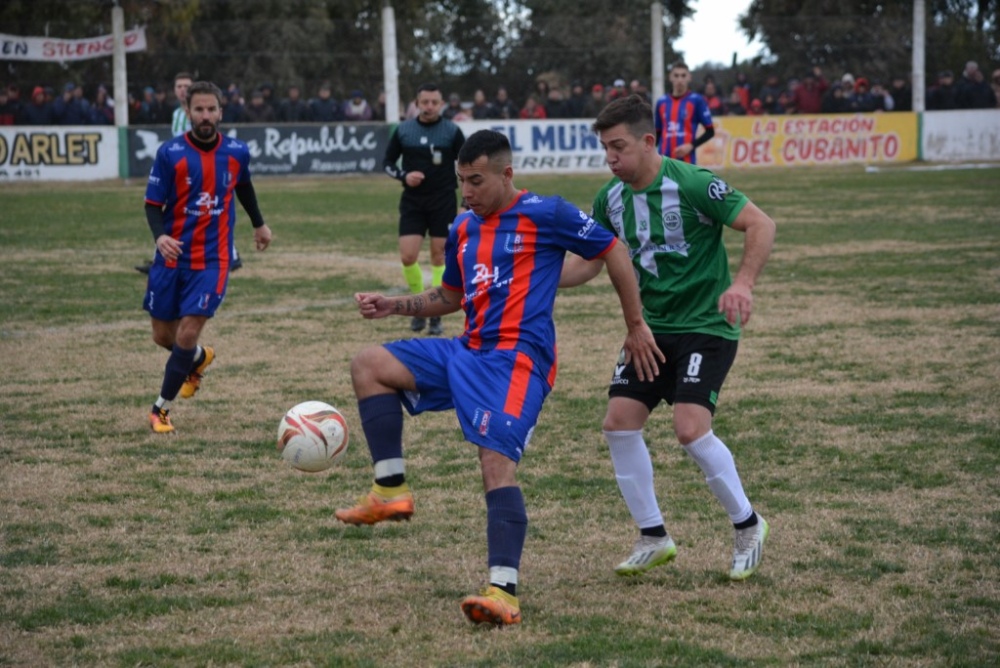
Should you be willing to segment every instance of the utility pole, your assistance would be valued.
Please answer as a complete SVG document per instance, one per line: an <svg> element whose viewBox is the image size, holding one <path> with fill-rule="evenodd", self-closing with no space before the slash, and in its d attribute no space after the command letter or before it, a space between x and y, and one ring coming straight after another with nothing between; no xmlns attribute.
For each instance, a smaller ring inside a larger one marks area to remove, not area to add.
<svg viewBox="0 0 1000 668"><path fill-rule="evenodd" d="M387 123L399 123L400 115L400 107L398 77L398 65L396 35L396 27L394 13L390 0L384 0L382 12L383 69L384 88L386 98L385 113Z"/></svg>
<svg viewBox="0 0 1000 668"><path fill-rule="evenodd" d="M112 9L113 55L113 91L115 108L115 126L120 127L126 127L128 123L127 75L124 36L124 17L123 10L118 4L118 0L116 0Z"/></svg>

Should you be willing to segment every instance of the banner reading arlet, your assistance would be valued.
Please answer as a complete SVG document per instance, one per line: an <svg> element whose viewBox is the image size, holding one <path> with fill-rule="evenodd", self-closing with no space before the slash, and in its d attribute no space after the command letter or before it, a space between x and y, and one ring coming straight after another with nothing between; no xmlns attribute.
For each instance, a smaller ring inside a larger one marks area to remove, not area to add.
<svg viewBox="0 0 1000 668"><path fill-rule="evenodd" d="M64 39L49 37L25 37L0 33L0 61L9 60L60 62L83 60L114 55L114 35L105 35L82 39ZM145 28L137 28L123 33L124 50L128 53L145 51L147 47L146 41Z"/></svg>
<svg viewBox="0 0 1000 668"><path fill-rule="evenodd" d="M0 129L0 182L23 181L96 180L118 177L118 131L111 127L69 126L65 127L7 126Z"/></svg>

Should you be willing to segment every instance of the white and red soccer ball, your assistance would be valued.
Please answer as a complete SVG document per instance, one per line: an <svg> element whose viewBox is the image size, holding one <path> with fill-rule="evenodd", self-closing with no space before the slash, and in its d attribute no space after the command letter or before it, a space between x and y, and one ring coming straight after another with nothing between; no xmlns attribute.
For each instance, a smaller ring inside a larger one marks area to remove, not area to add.
<svg viewBox="0 0 1000 668"><path fill-rule="evenodd" d="M284 461L295 469L306 472L319 472L327 469L343 457L346 452L349 440L347 423L342 414L331 405L318 401L305 401L289 409L279 423L277 447Z"/></svg>

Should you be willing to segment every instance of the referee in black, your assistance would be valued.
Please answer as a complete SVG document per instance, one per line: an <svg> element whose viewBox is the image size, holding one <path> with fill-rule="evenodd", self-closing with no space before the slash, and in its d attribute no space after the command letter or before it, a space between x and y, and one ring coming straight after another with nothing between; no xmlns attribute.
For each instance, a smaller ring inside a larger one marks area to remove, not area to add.
<svg viewBox="0 0 1000 668"><path fill-rule="evenodd" d="M445 259L444 249L450 226L457 214L456 192L457 184L455 164L465 138L460 128L449 120L442 118L443 96L437 85L427 83L418 87L416 101L420 113L417 117L400 123L392 134L384 156L383 168L388 175L402 182L404 187L399 206L399 246L404 278L411 293L418 294L425 290L424 279L418 260L424 237L430 235L432 287L441 285ZM431 317L427 334L442 335L440 317ZM427 323L423 317L413 317L410 326L412 331L421 332Z"/></svg>

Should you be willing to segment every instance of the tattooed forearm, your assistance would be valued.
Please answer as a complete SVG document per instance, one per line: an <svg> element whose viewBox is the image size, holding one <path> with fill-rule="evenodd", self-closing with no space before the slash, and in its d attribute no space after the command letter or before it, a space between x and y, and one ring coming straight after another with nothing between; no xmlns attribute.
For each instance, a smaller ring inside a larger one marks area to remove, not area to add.
<svg viewBox="0 0 1000 668"><path fill-rule="evenodd" d="M433 302L439 302L445 304L451 304L448 294L441 288L437 288L428 295L428 301Z"/></svg>
<svg viewBox="0 0 1000 668"><path fill-rule="evenodd" d="M406 313L411 314L419 314L425 307L425 302L422 295L417 295L407 300L407 304Z"/></svg>
<svg viewBox="0 0 1000 668"><path fill-rule="evenodd" d="M396 300L395 302L394 309L395 313L400 314L405 312L406 307L405 303L401 300Z"/></svg>

